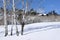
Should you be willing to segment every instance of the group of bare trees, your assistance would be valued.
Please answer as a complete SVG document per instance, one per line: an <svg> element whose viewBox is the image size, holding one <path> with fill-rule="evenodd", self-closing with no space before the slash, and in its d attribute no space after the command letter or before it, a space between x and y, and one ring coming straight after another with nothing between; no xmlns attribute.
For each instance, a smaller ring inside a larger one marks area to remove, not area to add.
<svg viewBox="0 0 60 40"><path fill-rule="evenodd" d="M16 33L18 37L19 34L16 21L16 14L15 8L16 6L14 5L20 1L18 0L4 0L3 1L4 13L4 19L5 31L5 36L9 35L8 34L8 30L7 19L7 12L6 11L7 1L9 6L9 3L11 3L12 5L13 12L11 16L12 16L12 22L11 33L12 36L13 32L13 24L16 28ZM23 35L23 29L25 24L24 21L25 14L24 7L25 3L24 5L24 0L22 0L22 11L23 9L22 15L22 19L20 20L21 22L21 26L22 24L21 29L21 35ZM25 1L27 1L26 4L26 10L28 10L28 0ZM18 2L17 2L15 1L19 1ZM17 9L17 11L18 11L18 10ZM12 3L11 2L12 1Z"/></svg>
<svg viewBox="0 0 60 40"><path fill-rule="evenodd" d="M20 0L3 0L3 4L4 12L4 19L5 31L5 36L9 35L8 34L8 30L7 21L7 15L6 11L7 3L10 7L9 3L10 4L12 5L12 12L13 10L12 17L12 23L11 32L11 36L13 34L12 30L13 32L13 25L15 25L16 29L16 33L18 37L19 34L16 21L16 9L15 11L16 7L16 4L20 2ZM22 24L21 29L21 35L23 35L23 31L25 23L24 21L25 19L25 11L26 13L29 9L30 5L33 1L34 0L21 0L22 4L22 11L23 9L22 15L22 19L20 20L21 22L21 26ZM24 4L25 6L24 2L26 1L26 9L23 8L25 8ZM17 9L17 11L18 11L18 10ZM28 13L27 12L27 14L28 14Z"/></svg>
<svg viewBox="0 0 60 40"><path fill-rule="evenodd" d="M9 35L8 34L8 30L7 21L6 8L7 4L6 6L7 3L5 2L10 0L3 0L4 12L4 19L5 31L5 36ZM12 0L13 3L12 4L13 11L12 16L12 25L16 25L15 26L16 28L16 33L18 37L19 34L18 29L16 23L16 17L15 13L16 15L15 6L15 0ZM21 35L23 35L23 33L24 21L23 22L24 18L24 12L23 10L22 15L22 22L21 26L22 24ZM24 4L24 0L22 0L22 5L23 5L22 9L24 10ZM11 34L12 36L13 26L11 28Z"/></svg>

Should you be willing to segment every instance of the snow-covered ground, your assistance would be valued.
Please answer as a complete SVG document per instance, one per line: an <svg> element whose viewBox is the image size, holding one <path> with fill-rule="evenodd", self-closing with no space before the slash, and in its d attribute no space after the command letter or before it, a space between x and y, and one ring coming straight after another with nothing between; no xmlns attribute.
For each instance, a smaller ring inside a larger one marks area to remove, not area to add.
<svg viewBox="0 0 60 40"><path fill-rule="evenodd" d="M13 36L10 35L12 25L8 25L9 33L8 31L8 36L4 37L4 29L5 31L4 26L1 25L0 28L0 40L60 40L60 22L42 22L40 23L36 23L25 25L24 30L24 35L22 37L21 32L21 25L17 25L19 33L19 36L16 36L16 34L15 30L16 32L15 28L16 29L14 25L13 27Z"/></svg>

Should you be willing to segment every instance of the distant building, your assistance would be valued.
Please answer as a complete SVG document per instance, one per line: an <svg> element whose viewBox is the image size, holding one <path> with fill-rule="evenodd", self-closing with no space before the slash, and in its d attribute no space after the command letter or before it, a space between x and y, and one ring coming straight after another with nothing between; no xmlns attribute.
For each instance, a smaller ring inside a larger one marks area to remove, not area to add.
<svg viewBox="0 0 60 40"><path fill-rule="evenodd" d="M48 14L38 14L38 16L46 16Z"/></svg>

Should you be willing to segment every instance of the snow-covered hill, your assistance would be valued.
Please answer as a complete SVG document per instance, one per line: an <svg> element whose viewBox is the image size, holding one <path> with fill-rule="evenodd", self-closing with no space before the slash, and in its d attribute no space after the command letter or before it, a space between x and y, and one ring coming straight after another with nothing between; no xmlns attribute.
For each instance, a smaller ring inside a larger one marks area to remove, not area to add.
<svg viewBox="0 0 60 40"><path fill-rule="evenodd" d="M4 37L4 26L0 26L0 40L60 40L60 22L44 22L40 23L37 23L25 25L24 30L24 35L22 36L20 31L21 29L21 25L17 25L19 32L19 36L16 36L15 30L16 32L15 28L16 29L14 25L13 28L14 29L13 32L13 36L10 35L10 33L12 25L8 25L9 32L7 37Z"/></svg>

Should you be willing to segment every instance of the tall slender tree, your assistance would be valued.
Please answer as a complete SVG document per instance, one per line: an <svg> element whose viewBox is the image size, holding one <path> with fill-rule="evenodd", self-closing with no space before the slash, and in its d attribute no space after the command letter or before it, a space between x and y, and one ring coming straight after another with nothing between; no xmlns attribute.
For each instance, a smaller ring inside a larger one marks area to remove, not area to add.
<svg viewBox="0 0 60 40"><path fill-rule="evenodd" d="M25 13L24 8L24 0L22 0L22 11L23 9L22 15L21 26L22 26L21 29L21 35L23 35L23 31L25 23L24 22Z"/></svg>
<svg viewBox="0 0 60 40"><path fill-rule="evenodd" d="M13 0L13 8L14 20L14 24L16 27L16 31L17 37L19 35L18 32L19 34L18 29L16 24L16 20L15 9L15 1Z"/></svg>
<svg viewBox="0 0 60 40"><path fill-rule="evenodd" d="M13 3L12 4L13 9L12 16L12 24L11 31L11 35L13 35L13 24L16 28L16 33L18 37L19 34L17 24L17 23L16 19L17 21L16 17L17 19L16 14L16 9L15 11L16 5L20 0L16 1L18 0L12 0Z"/></svg>
<svg viewBox="0 0 60 40"><path fill-rule="evenodd" d="M5 31L5 36L9 35L8 34L8 29L7 23L7 19L6 15L7 17L6 12L6 0L3 0L4 12L4 19Z"/></svg>

